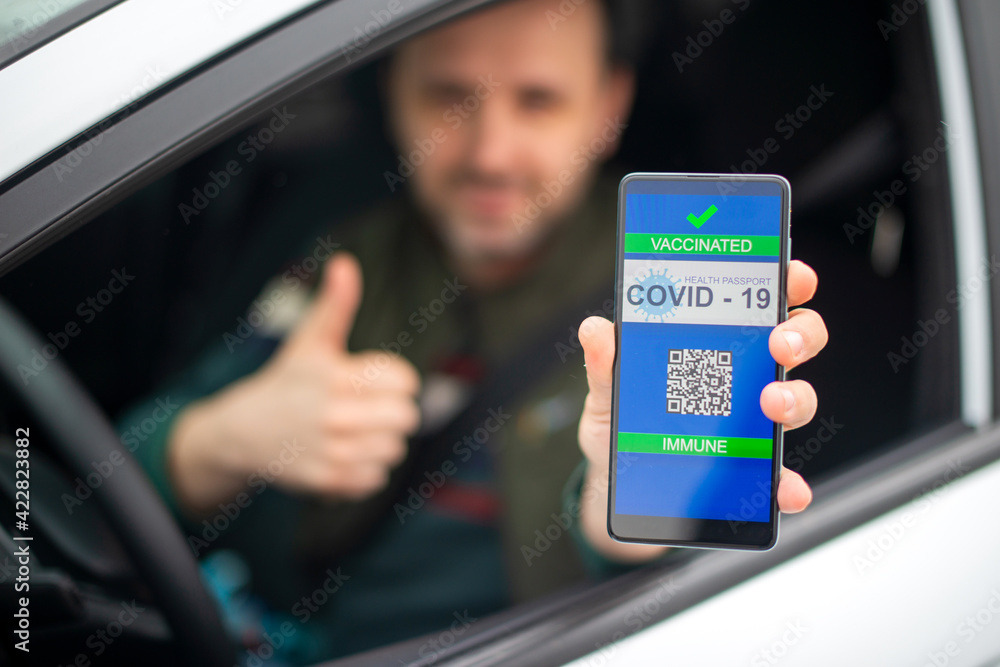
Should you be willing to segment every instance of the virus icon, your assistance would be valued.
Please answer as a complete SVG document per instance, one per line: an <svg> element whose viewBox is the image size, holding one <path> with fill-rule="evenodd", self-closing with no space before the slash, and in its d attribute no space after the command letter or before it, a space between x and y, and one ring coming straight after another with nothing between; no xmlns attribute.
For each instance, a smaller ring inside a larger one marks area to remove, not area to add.
<svg viewBox="0 0 1000 667"><path fill-rule="evenodd" d="M640 278L637 274L635 284L641 286L642 304L636 308L636 315L643 317L648 322L664 322L675 315L678 306L674 301L674 296L680 297L678 287L681 282L671 276L665 267L657 273L652 268L648 268L645 275Z"/></svg>

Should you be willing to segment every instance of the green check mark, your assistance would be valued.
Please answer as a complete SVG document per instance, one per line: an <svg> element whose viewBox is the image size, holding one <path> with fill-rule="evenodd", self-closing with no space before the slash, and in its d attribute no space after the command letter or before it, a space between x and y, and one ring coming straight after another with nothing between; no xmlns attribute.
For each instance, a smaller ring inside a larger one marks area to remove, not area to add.
<svg viewBox="0 0 1000 667"><path fill-rule="evenodd" d="M696 217L693 213L687 215L687 219L695 228L699 228L712 217L718 210L715 205L711 205L708 209L704 211L701 215Z"/></svg>

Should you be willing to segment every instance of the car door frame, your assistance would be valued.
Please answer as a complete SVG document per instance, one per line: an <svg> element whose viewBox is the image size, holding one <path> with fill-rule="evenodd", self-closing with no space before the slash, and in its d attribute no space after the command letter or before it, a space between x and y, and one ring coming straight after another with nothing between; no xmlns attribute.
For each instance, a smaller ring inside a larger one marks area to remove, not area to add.
<svg viewBox="0 0 1000 667"><path fill-rule="evenodd" d="M5 243L0 248L1 275L132 193L175 168L276 105L317 82L380 55L409 36L482 5L485 1L412 0L406 14L374 35L356 59L346 58L343 50L369 18L371 1L343 0L316 5L276 25L154 91L44 156L0 185L0 216L7 226ZM335 663L346 666L377 661L417 660L412 664L559 664L592 651L596 642L611 642L621 630L623 616L638 604L657 608L650 622L661 621L725 589L791 559L906 502L918 491L939 478L950 457L960 455L973 470L1000 460L1000 431L992 423L998 404L996 388L996 345L987 332L986 342L991 360L985 382L989 386L987 410L966 411L966 422L954 422L815 487L816 501L808 516L783 519L781 544L776 550L750 558L730 552L690 553L672 562L634 571L607 583L565 593L485 619L454 645L430 656L419 654L429 638L418 638ZM998 51L989 45L987 22L999 19L983 0L932 0L954 8L969 36L965 46L973 92L973 112L982 128L998 107ZM992 126L975 136L984 171L973 185L985 199L983 233L1000 225L1000 192L984 193L982 177L1000 175L1000 139ZM91 152L77 178L61 180L52 166L65 154L99 138L100 149ZM681 592L664 602L659 597L666 574L678 580ZM986 321L998 323L998 289L987 293ZM997 234L987 235L989 251L997 250ZM982 347L984 331L979 330L977 346Z"/></svg>

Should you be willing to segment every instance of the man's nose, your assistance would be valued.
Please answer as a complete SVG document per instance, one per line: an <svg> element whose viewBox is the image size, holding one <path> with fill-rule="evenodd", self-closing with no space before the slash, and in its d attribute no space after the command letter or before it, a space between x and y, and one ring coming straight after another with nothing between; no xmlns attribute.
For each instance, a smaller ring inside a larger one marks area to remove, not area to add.
<svg viewBox="0 0 1000 667"><path fill-rule="evenodd" d="M490 99L485 101L471 120L471 134L469 152L470 166L480 173L503 173L508 171L516 153L518 140L518 134L516 120L511 110L499 100Z"/></svg>

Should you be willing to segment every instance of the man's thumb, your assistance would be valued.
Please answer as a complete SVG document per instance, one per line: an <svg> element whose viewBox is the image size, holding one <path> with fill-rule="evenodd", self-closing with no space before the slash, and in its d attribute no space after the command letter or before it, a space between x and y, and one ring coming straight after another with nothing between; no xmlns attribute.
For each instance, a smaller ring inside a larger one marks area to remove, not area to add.
<svg viewBox="0 0 1000 667"><path fill-rule="evenodd" d="M322 280L315 297L312 310L303 325L307 330L302 332L312 342L327 346L335 350L347 350L347 343L362 296L362 274L360 264L354 256L346 252L338 252L326 263Z"/></svg>
<svg viewBox="0 0 1000 667"><path fill-rule="evenodd" d="M587 407L596 413L610 413L612 386L612 369L615 352L615 336L613 323L601 317L591 316L582 323L579 330L579 338L584 351L585 361L590 394L587 400Z"/></svg>

